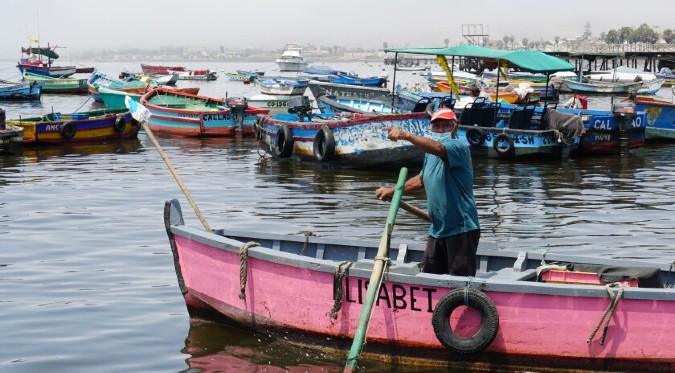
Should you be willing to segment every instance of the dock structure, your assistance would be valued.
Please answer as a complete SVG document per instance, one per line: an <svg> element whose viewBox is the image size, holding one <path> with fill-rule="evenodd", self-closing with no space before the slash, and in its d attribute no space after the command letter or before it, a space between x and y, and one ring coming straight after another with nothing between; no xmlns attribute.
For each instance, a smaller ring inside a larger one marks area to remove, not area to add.
<svg viewBox="0 0 675 373"><path fill-rule="evenodd" d="M666 67L675 71L675 44L617 44L595 43L561 43L557 45L549 45L536 50L564 59L575 65L577 72L606 70L621 66L627 66L651 72L657 72ZM406 55L398 58L398 65L403 66L432 65L436 63L436 58L428 56ZM482 69L483 65L473 59L464 59L460 58L456 62L461 70ZM394 56L387 56L384 60L385 65L394 65ZM485 34L480 37L487 37Z"/></svg>
<svg viewBox="0 0 675 373"><path fill-rule="evenodd" d="M595 43L571 43L550 46L539 50L546 53L565 59L570 62L574 61L578 72L582 67L583 60L588 61L587 68L595 71L611 69L620 66L627 66L652 72L657 72L664 67L675 69L675 44L617 44Z"/></svg>

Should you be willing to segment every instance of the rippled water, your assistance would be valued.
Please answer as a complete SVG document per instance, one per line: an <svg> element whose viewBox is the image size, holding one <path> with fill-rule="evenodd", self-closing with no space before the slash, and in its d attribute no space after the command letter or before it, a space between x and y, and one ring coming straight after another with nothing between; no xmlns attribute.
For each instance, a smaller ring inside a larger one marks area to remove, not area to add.
<svg viewBox="0 0 675 373"><path fill-rule="evenodd" d="M251 372L306 371L340 371L345 363L338 357L326 355L227 326L189 319L176 279L172 257L162 221L164 200L175 198L181 200L188 225L201 225L151 142L141 133L138 140L101 145L25 150L18 156L0 156L0 372L66 372L83 371L114 372L247 371ZM502 249L558 252L670 262L675 258L672 242L675 238L675 164L675 143L650 144L625 156L591 157L564 162L524 163L474 159L475 191L484 241L496 241ZM376 187L396 182L397 171L353 171L260 156L254 139L163 139L159 141L211 226L300 234L310 231L318 235L379 239L389 206L373 198ZM54 110L67 112L92 105L86 96L45 96L40 103L0 103L10 119ZM255 94L255 87L221 80L201 83L202 93L218 97ZM393 237L424 241L427 225L411 215L400 212ZM335 68L358 71L363 77L382 68L361 63L346 63ZM136 64L107 63L99 65L113 73L126 69L136 70ZM271 63L264 66L220 64L218 70L271 68ZM425 208L423 193L406 197L406 201ZM13 63L0 63L0 78L7 79L10 69ZM373 371L390 369L370 362L366 364ZM597 98L595 105L607 105L607 98Z"/></svg>

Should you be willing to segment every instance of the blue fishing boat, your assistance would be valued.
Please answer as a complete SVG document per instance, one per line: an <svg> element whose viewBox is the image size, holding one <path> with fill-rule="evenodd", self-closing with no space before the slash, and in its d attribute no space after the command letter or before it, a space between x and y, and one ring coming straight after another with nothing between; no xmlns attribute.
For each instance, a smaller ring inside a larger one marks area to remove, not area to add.
<svg viewBox="0 0 675 373"><path fill-rule="evenodd" d="M13 82L2 80L0 78L0 100L40 100L42 89L44 83L35 81L31 82Z"/></svg>
<svg viewBox="0 0 675 373"><path fill-rule="evenodd" d="M638 112L644 112L646 121L645 134L645 139L675 139L675 102L656 99L652 97L638 96L635 99L635 104Z"/></svg>
<svg viewBox="0 0 675 373"><path fill-rule="evenodd" d="M347 113L338 115L326 114L312 114L308 98L304 96L298 96L291 99L289 106L289 114L281 115L259 115L254 136L260 141L260 147L273 156L280 158L293 158L356 168L379 167L398 167L403 166L420 167L424 155L411 143L404 141L395 142L387 139L388 132L384 128L400 128L421 136L429 135L430 129L429 116L426 112L378 115Z"/></svg>
<svg viewBox="0 0 675 373"><path fill-rule="evenodd" d="M256 82L260 88L261 94L274 95L302 95L308 86L308 80L291 77L267 77L263 79L257 79Z"/></svg>
<svg viewBox="0 0 675 373"><path fill-rule="evenodd" d="M386 82L386 78L378 77L373 77L361 78L356 76L350 75L331 75L327 77L332 83L339 84L355 85L360 86L364 86L383 87Z"/></svg>

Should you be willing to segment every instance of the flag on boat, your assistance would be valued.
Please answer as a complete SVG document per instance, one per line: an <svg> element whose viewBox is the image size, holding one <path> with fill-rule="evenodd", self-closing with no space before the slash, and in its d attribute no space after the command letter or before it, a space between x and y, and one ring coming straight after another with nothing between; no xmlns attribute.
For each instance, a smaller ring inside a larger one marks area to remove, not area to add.
<svg viewBox="0 0 675 373"><path fill-rule="evenodd" d="M128 94L125 98L125 106L130 110L132 117L136 120L140 122L147 122L150 117L150 111L146 107L132 99Z"/></svg>

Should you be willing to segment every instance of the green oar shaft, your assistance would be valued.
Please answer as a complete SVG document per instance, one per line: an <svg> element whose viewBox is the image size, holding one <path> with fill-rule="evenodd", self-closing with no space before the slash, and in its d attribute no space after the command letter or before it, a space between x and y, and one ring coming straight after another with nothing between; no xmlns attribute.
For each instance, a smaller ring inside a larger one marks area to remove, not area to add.
<svg viewBox="0 0 675 373"><path fill-rule="evenodd" d="M361 312L359 321L345 367L344 372L351 372L355 369L363 347L373 306L379 290L385 265L386 265L391 234L394 224L403 192L403 188L407 177L408 170L405 167L401 169L392 199L386 223L375 259L374 264L369 283L366 296Z"/></svg>

